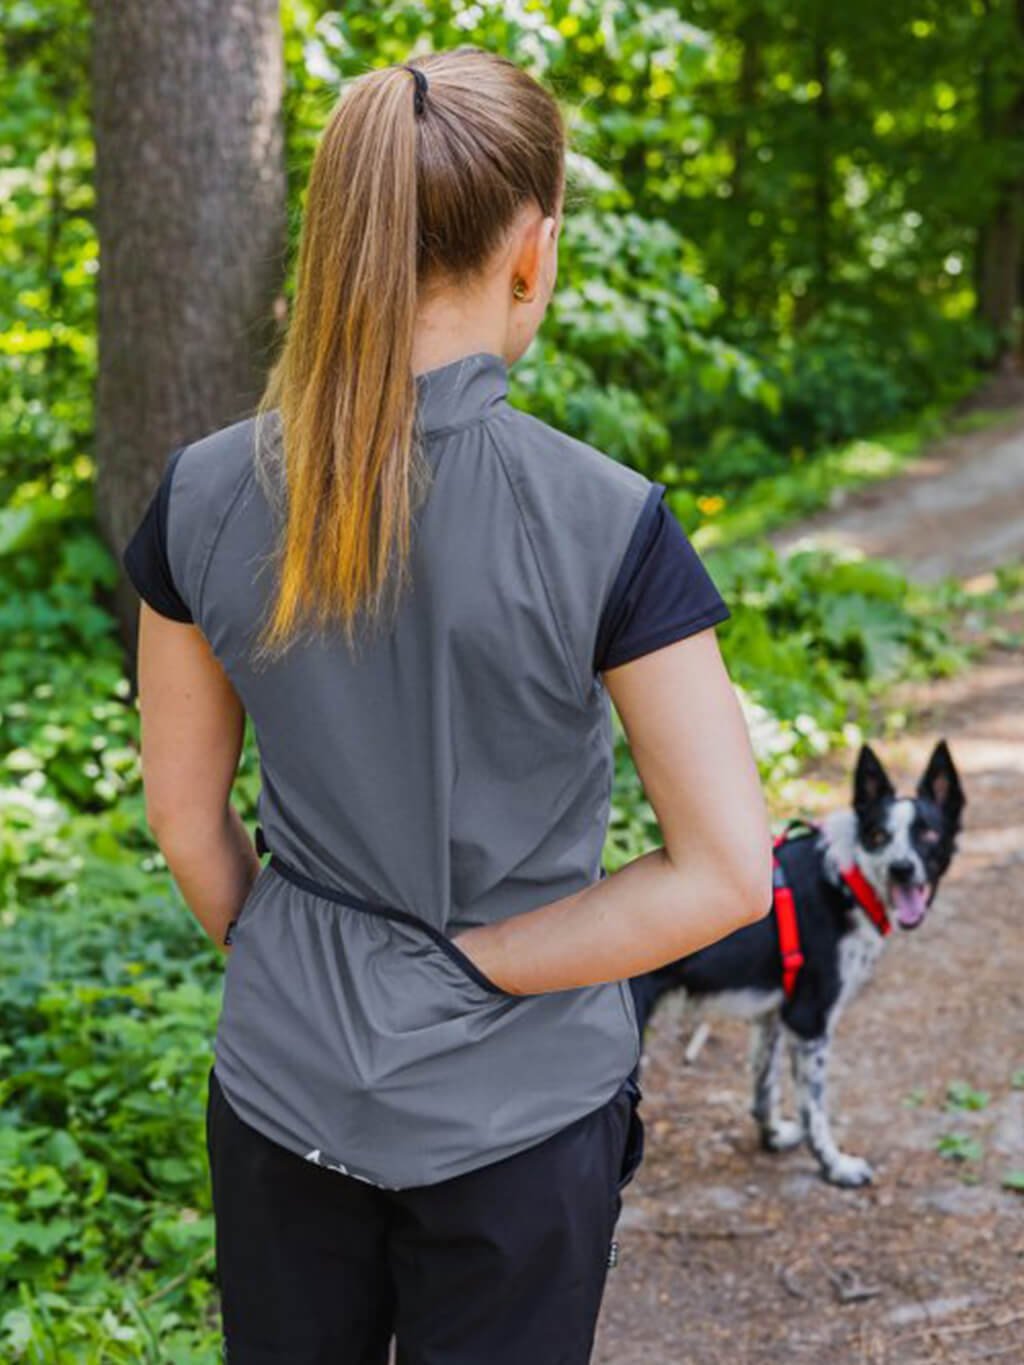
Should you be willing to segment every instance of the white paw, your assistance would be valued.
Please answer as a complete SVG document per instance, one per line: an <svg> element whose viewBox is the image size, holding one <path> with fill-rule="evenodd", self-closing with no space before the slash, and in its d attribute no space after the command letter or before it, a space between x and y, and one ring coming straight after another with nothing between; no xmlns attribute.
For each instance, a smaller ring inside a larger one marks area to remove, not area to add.
<svg viewBox="0 0 1024 1365"><path fill-rule="evenodd" d="M863 1186L871 1181L874 1173L869 1163L861 1157L840 1154L824 1171L825 1178L832 1184L849 1188Z"/></svg>
<svg viewBox="0 0 1024 1365"><path fill-rule="evenodd" d="M801 1124L796 1121L783 1119L764 1131L764 1145L767 1150L774 1152L783 1152L793 1149L803 1141L803 1130Z"/></svg>

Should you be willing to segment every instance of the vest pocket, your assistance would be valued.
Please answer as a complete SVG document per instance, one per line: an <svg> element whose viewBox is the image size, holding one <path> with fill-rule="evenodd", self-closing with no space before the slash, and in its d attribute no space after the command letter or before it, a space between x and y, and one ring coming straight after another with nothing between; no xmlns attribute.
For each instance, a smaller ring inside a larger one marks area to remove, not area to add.
<svg viewBox="0 0 1024 1365"><path fill-rule="evenodd" d="M224 940L225 945L233 945L237 935L238 927L244 915L248 919L249 913L266 884L268 880L267 874L269 870L268 866L261 866L236 914L229 922L225 932Z"/></svg>
<svg viewBox="0 0 1024 1365"><path fill-rule="evenodd" d="M488 993L507 1000L516 1000L524 997L506 991L490 979L461 948L441 930L415 915L400 909L367 900L322 884L291 867L276 855L272 855L266 867L274 869L280 876L319 898L339 904L359 913L413 929L415 933L428 940L456 966L463 976ZM256 848L266 851L266 844L259 829Z"/></svg>
<svg viewBox="0 0 1024 1365"><path fill-rule="evenodd" d="M506 991L488 977L466 953L450 938L439 931L428 930L436 945L472 980L486 990L501 997L509 999L521 998L514 993Z"/></svg>

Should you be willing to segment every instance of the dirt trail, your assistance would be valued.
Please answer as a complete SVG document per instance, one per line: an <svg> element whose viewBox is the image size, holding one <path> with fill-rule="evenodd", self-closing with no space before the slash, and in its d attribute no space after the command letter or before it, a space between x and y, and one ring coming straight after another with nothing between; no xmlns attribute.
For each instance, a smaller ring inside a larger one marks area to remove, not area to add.
<svg viewBox="0 0 1024 1365"><path fill-rule="evenodd" d="M809 536L821 544L859 548L869 555L899 558L911 576L924 583L949 575L962 577L1024 559L1024 414L1018 411L987 430L948 438L936 444L903 475L848 494L837 493L836 506L770 537L778 549L790 549Z"/></svg>
<svg viewBox="0 0 1024 1365"><path fill-rule="evenodd" d="M1009 1171L1024 1171L1024 817L1024 652L996 651L961 678L901 689L892 699L913 717L901 739L877 746L901 792L911 790L936 739L947 736L969 800L958 855L923 927L913 934L894 935L875 977L839 1024L832 1091L837 1139L875 1165L875 1185L846 1192L824 1185L805 1151L771 1157L758 1151L748 1110L745 1027L731 1021L717 1024L693 1068L682 1064L683 1039L668 1005L652 1018L643 1073L646 1160L626 1193L619 1227L620 1263L609 1273L593 1365L910 1365L988 1360L1024 1361L1024 1195L1002 1186ZM856 498L832 523L862 528L865 549L890 554L896 538L919 551L918 569L972 573L1024 552L1024 514L1013 535L1004 507L1019 506L1024 495L1024 416L988 443L976 435L954 456L944 447L945 474L918 473ZM986 448L1007 480L994 511L996 552L989 558L982 522L965 534L953 511L960 491L985 482L978 451ZM829 810L847 799L850 754L818 764L772 815ZM932 508L945 508L931 528L899 526L894 506L913 516L926 481ZM958 1161L940 1156L935 1144L947 1134L961 1134L980 1143L978 1159ZM947 1086L961 1080L990 1098L977 1110L947 1109Z"/></svg>

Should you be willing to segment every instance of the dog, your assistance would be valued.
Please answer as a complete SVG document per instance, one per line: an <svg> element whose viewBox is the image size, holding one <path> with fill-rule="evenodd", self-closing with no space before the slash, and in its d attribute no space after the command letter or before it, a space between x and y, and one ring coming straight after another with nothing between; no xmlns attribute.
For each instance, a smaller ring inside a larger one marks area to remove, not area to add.
<svg viewBox="0 0 1024 1365"><path fill-rule="evenodd" d="M752 1023L753 1114L764 1150L781 1153L806 1141L828 1183L853 1188L870 1182L874 1173L866 1159L840 1151L831 1133L826 1096L829 1061L835 1025L844 1007L870 978L893 924L904 933L920 927L953 857L966 798L947 743L941 739L935 747L913 796L899 797L872 747L863 744L855 766L852 807L833 812L801 835L794 830L776 840L775 892L771 914L702 949L630 981L642 1040L654 1006L666 995L681 993L686 1009L744 1017ZM784 1119L780 1106L780 1068L784 1045L790 1056L800 1120ZM800 957L788 957L786 972L780 942L780 916L792 924L794 913Z"/></svg>

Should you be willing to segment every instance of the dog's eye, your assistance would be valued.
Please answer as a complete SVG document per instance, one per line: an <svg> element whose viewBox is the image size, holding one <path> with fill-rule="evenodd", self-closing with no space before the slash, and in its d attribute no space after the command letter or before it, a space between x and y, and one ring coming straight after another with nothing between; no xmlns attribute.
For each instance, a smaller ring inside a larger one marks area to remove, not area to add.
<svg viewBox="0 0 1024 1365"><path fill-rule="evenodd" d="M936 830L929 828L925 828L920 834L921 841L927 844L935 844L939 842L941 837L940 833Z"/></svg>
<svg viewBox="0 0 1024 1365"><path fill-rule="evenodd" d="M868 848L873 849L880 848L890 840L890 834L883 828L877 828L868 832L865 838L865 843Z"/></svg>

